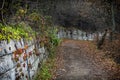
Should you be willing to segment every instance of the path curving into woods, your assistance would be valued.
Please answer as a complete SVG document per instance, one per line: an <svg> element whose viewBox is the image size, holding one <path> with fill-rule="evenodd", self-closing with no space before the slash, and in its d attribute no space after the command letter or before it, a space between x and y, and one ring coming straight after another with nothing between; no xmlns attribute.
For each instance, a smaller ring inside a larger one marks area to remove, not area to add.
<svg viewBox="0 0 120 80"><path fill-rule="evenodd" d="M105 58L104 59L104 55L101 51L97 50L96 49L92 42L85 41L69 40L64 40L59 48L57 52L58 52L59 56L61 56L62 59L57 63L60 67L56 72L57 76L55 80L110 80L109 77L113 75L113 71L115 71L115 66L114 66L115 64L110 62L110 60Z"/></svg>

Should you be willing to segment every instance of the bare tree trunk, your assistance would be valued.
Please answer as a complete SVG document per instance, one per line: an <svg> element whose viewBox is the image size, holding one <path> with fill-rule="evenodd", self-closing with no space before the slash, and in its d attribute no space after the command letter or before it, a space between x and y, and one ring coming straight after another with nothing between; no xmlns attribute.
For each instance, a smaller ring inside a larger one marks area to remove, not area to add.
<svg viewBox="0 0 120 80"><path fill-rule="evenodd" d="M97 46L98 49L101 49L101 47L103 44L105 40L107 33L107 29L106 29L101 39L98 41Z"/></svg>
<svg viewBox="0 0 120 80"><path fill-rule="evenodd" d="M109 41L112 42L113 38L113 32L111 28L110 27L108 31L109 37Z"/></svg>
<svg viewBox="0 0 120 80"><path fill-rule="evenodd" d="M112 30L115 31L115 27L116 27L115 21L114 10L114 0L113 2L112 0L111 5L112 17L112 21L113 25Z"/></svg>
<svg viewBox="0 0 120 80"><path fill-rule="evenodd" d="M116 27L115 20L114 7L114 1L112 1L111 4L112 17L112 21L113 25L111 32L110 31L109 35L110 33L109 38L112 43L113 37L113 32L115 31Z"/></svg>
<svg viewBox="0 0 120 80"><path fill-rule="evenodd" d="M99 39L99 33L97 31L95 35L94 34L95 39L95 43L98 43Z"/></svg>

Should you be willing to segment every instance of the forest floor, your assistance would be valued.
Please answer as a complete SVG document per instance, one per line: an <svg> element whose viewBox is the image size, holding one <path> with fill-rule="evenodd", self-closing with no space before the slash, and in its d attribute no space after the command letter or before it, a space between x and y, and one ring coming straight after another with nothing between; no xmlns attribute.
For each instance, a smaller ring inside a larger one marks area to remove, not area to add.
<svg viewBox="0 0 120 80"><path fill-rule="evenodd" d="M95 44L94 46L93 42L87 41L69 40L65 39L58 48L57 53L57 57L58 55L56 63L57 64L56 77L55 75L54 80L113 80L110 78L115 76L114 75L117 71L118 68L116 63L111 59L110 58L106 58L103 51L101 50L97 50ZM120 80L120 79L113 79L116 80Z"/></svg>

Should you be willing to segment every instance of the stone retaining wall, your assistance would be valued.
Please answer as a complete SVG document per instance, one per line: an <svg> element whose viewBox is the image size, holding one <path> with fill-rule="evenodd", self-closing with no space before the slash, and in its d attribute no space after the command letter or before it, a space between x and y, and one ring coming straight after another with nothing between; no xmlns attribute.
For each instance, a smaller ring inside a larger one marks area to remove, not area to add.
<svg viewBox="0 0 120 80"><path fill-rule="evenodd" d="M46 60L46 58L48 54L44 47L41 47L41 49L39 44L36 45L34 41L25 41L22 39L19 41L17 41L11 40L8 44L7 41L1 41L0 46L0 80L14 80L18 77L20 76L18 75L22 75L21 80L27 80L26 78L30 79L31 80L32 80L33 77L41 63L45 58ZM19 49L24 49L27 44L28 48L27 49L23 51L22 55L20 55L19 59L20 60L16 62L13 58L14 58L14 52ZM41 54L37 55L39 54L36 55L35 50L35 46L37 46L38 50L38 52ZM27 59L25 61L23 58L24 55L27 55ZM18 68L18 63L20 63L19 67ZM25 74L22 74L23 73Z"/></svg>
<svg viewBox="0 0 120 80"><path fill-rule="evenodd" d="M64 29L60 29L58 32L58 37L61 38L65 38L77 40L90 40L91 41L95 39L98 34L99 39L100 39L103 34L102 31L100 34L100 31L97 35L97 33L95 33L85 32L77 29L69 30Z"/></svg>

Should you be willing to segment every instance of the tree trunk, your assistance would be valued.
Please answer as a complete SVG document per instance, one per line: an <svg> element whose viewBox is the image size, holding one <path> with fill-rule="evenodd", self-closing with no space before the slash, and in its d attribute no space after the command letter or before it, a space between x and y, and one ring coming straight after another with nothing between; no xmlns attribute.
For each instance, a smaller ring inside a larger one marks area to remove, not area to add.
<svg viewBox="0 0 120 80"><path fill-rule="evenodd" d="M106 29L101 39L98 41L97 46L98 49L101 49L101 47L103 44L105 40L107 33L107 29Z"/></svg>
<svg viewBox="0 0 120 80"><path fill-rule="evenodd" d="M112 17L112 21L113 25L112 30L115 31L116 24L115 23L115 18L114 14L115 16L114 11L114 0L113 2L112 0L111 5Z"/></svg>

